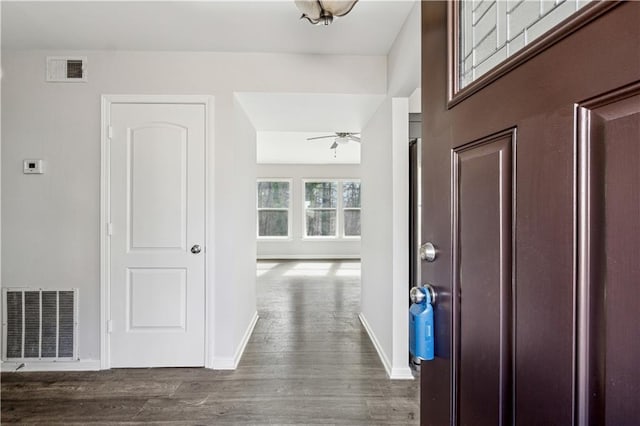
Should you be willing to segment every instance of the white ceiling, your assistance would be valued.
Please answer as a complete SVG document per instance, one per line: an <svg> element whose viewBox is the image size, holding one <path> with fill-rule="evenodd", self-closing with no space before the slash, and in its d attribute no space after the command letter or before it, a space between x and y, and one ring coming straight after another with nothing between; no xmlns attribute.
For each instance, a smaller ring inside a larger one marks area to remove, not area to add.
<svg viewBox="0 0 640 426"><path fill-rule="evenodd" d="M62 2L52 1L36 2L3 0L2 5L2 49L54 49L91 50L95 49L185 51L262 52L359 55L386 55L416 0L360 0L347 16L335 19L331 26L314 26L299 18L300 13L292 0L270 1L266 0L204 1L178 1L168 2L146 1L72 1Z"/></svg>
<svg viewBox="0 0 640 426"><path fill-rule="evenodd" d="M257 163L262 164L360 164L360 143L352 142L339 145L335 151L330 148L335 139L330 138L308 141L306 138L331 135L333 132L257 132Z"/></svg>
<svg viewBox="0 0 640 426"><path fill-rule="evenodd" d="M236 93L237 99L258 132L257 143L257 163L284 164L298 163L303 164L360 164L360 144L351 142L340 146L336 152L329 149L334 139L330 138L318 141L306 141L310 137L330 135L335 132L351 132L358 133L369 121L385 98L385 95L317 94L295 93Z"/></svg>
<svg viewBox="0 0 640 426"><path fill-rule="evenodd" d="M236 93L236 97L246 112L257 131L304 132L360 132L378 108L384 99L386 95L317 94L286 93Z"/></svg>

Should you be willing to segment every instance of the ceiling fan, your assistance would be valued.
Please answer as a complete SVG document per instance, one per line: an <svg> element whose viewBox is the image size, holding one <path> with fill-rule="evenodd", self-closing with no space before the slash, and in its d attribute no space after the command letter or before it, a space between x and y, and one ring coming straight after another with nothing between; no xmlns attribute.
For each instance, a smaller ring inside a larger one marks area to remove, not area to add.
<svg viewBox="0 0 640 426"><path fill-rule="evenodd" d="M335 132L335 135L330 135L315 137L307 138L308 141L329 138L334 138L334 142L329 149L336 149L340 145L346 144L352 141L358 143L362 143L358 133L346 132Z"/></svg>

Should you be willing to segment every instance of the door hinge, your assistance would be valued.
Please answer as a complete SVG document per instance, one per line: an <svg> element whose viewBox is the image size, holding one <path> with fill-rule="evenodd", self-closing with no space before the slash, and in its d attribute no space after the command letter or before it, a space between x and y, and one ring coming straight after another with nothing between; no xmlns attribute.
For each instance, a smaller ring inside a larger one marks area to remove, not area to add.
<svg viewBox="0 0 640 426"><path fill-rule="evenodd" d="M107 234L108 236L112 236L113 234L113 224L111 223L107 223Z"/></svg>
<svg viewBox="0 0 640 426"><path fill-rule="evenodd" d="M112 320L107 320L107 331L108 333L112 333L113 331L113 324Z"/></svg>
<svg viewBox="0 0 640 426"><path fill-rule="evenodd" d="M108 127L107 125L107 135L110 140L113 136L113 128L110 124Z"/></svg>

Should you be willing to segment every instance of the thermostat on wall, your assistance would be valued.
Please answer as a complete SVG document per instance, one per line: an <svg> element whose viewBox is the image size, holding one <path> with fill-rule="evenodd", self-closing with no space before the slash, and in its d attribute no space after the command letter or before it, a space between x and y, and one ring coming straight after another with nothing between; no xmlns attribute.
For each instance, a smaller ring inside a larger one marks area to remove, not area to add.
<svg viewBox="0 0 640 426"><path fill-rule="evenodd" d="M28 159L24 160L23 167L23 174L44 174L44 167L43 160L39 159Z"/></svg>

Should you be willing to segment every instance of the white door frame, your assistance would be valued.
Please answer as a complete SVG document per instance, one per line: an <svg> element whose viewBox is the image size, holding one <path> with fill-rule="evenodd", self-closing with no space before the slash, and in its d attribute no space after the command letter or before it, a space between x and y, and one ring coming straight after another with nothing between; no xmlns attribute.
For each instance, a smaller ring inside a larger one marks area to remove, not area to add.
<svg viewBox="0 0 640 426"><path fill-rule="evenodd" d="M101 172L100 197L101 201L100 214L100 369L111 369L109 323L111 310L110 303L110 270L111 262L110 253L109 218L110 206L110 161L108 145L110 140L110 132L109 128L111 105L116 104L192 104L203 105L205 109L205 245L205 334L205 368L213 368L213 361L214 328L212 325L214 301L214 289L211 281L214 276L214 243L212 233L214 205L213 189L214 141L213 125L214 121L214 97L203 95L101 95Z"/></svg>

